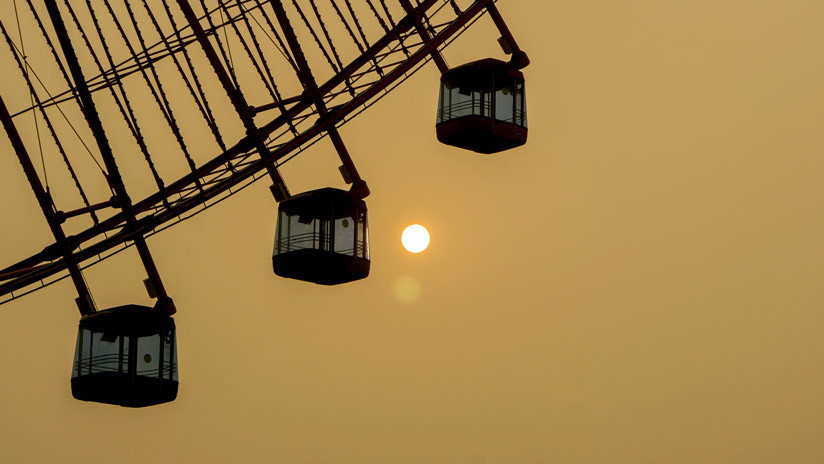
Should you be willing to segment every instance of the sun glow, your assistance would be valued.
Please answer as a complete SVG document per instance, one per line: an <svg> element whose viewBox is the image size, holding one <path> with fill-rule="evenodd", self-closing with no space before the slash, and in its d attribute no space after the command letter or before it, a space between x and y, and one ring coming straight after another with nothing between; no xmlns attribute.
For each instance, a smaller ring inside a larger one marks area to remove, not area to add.
<svg viewBox="0 0 824 464"><path fill-rule="evenodd" d="M428 231L424 226L418 224L414 224L405 228L401 237L401 241L404 248L408 251L414 253L419 253L425 250L428 246L430 242L430 235Z"/></svg>

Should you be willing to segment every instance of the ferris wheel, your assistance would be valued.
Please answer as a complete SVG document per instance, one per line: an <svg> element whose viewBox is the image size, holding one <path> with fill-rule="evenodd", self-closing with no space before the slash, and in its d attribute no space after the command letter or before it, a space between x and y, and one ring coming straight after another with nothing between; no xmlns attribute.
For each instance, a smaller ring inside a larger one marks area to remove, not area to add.
<svg viewBox="0 0 824 464"><path fill-rule="evenodd" d="M4 86L0 93L0 119L10 143L2 151L18 160L54 239L32 255L1 266L0 305L68 277L74 283L81 317L72 378L72 393L77 399L136 407L168 402L176 398L178 382L174 314L176 310L150 252L146 238L205 210L267 176L279 212L272 258L275 275L325 285L336 285L368 277L370 267L366 180L361 177L338 129L394 89L431 60L441 73L435 136L443 143L480 153L493 153L524 145L528 136L523 68L530 64L492 0L13 0L0 21L0 32L7 47ZM96 307L82 270L133 246L146 272L145 287L155 306L125 305L102 310ZM279 168L326 137L340 158L339 172L350 189L325 188L301 193L291 193ZM500 33L498 42L510 60L486 59L450 68L440 52L486 14Z"/></svg>

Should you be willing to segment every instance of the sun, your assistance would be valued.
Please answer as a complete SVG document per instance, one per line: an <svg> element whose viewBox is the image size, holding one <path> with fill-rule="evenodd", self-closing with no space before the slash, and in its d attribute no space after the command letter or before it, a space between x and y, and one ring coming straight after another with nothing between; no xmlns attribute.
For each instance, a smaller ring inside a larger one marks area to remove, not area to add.
<svg viewBox="0 0 824 464"><path fill-rule="evenodd" d="M404 248L408 251L414 253L419 253L425 250L428 246L430 242L430 235L428 231L424 226L417 224L412 224L405 228L401 237L401 241Z"/></svg>

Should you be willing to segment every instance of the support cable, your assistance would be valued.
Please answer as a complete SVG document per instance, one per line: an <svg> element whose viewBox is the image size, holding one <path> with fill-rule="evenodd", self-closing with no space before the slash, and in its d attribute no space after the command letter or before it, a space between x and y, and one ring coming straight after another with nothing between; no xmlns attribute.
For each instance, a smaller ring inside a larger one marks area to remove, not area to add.
<svg viewBox="0 0 824 464"><path fill-rule="evenodd" d="M277 42L273 39L262 25L258 21L253 14L252 18L264 32L272 43L290 65L293 69L297 70L296 66L292 58L289 54L286 46L277 31L268 14L263 6L260 2L260 0L254 0L257 6L257 10L261 13L270 30L274 35L277 40Z"/></svg>
<svg viewBox="0 0 824 464"><path fill-rule="evenodd" d="M227 68L233 85L236 89L240 89L240 87L230 57L227 55L219 36L218 28L212 20L211 15L207 8L204 0L200 0L200 3L204 11L206 19L210 27L214 32L213 36L214 38L223 61ZM222 16L222 11L219 7L215 9L220 11ZM225 28L226 24L220 26ZM225 34L226 37L229 37Z"/></svg>
<svg viewBox="0 0 824 464"><path fill-rule="evenodd" d="M233 57L231 50L231 44L229 40L228 33L225 24L223 28L224 38L228 54L228 65L230 72L235 75ZM226 24L230 22L234 25L234 21L227 21L224 17L222 8L218 7L218 11L222 22ZM227 14L227 18L231 18L231 14ZM206 10L205 3L203 3L204 11ZM218 37L217 32L216 33L216 37ZM208 18L208 12L207 15Z"/></svg>
<svg viewBox="0 0 824 464"><path fill-rule="evenodd" d="M272 0L271 3L275 11L277 20L280 24L300 71L300 79L306 93L312 100L321 119L329 114L323 98L323 94L319 89L287 15L282 4L276 0ZM350 191L359 198L364 198L369 195L369 190L365 181L361 178L347 149L335 126L330 124L326 130L342 162L341 172L346 182L352 184Z"/></svg>
<svg viewBox="0 0 824 464"><path fill-rule="evenodd" d="M33 102L36 102L47 127L53 139L58 150L62 157L80 195L86 207L91 207L90 203L70 162L63 145L58 137L49 117L42 105L31 80L26 70L26 65L22 62L14 45L2 22L0 22L0 29L11 50L16 63L23 76L29 90ZM91 211L91 216L94 223L98 225L99 221L94 211ZM50 192L46 183L46 193Z"/></svg>
<svg viewBox="0 0 824 464"><path fill-rule="evenodd" d="M220 132L218 125L201 84L200 80L195 69L189 53L187 47L183 46L181 49L190 72L192 76L209 118L214 126L214 133L218 144L222 151L226 152L227 146ZM177 25L167 0L162 0L163 6L172 27L178 40L182 43L183 39L181 35L181 29ZM234 165L230 160L225 163L230 171L234 173Z"/></svg>
<svg viewBox="0 0 824 464"><path fill-rule="evenodd" d="M241 45L247 56L251 62L259 77L264 86L273 100L278 100L272 88L272 82L266 77L271 77L271 73L269 72L268 65L263 64L266 69L266 74L251 50L247 41L241 32L235 21L231 22L231 26ZM222 9L222 13L225 12L227 16L232 16L223 0L218 0L218 4ZM254 43L261 57L263 56L256 39L253 39Z"/></svg>
<svg viewBox="0 0 824 464"><path fill-rule="evenodd" d="M317 7L315 0L309 0L316 18L320 25L325 38L328 43L339 68L337 69L333 66L336 73L343 69L343 65L339 55L336 49L329 33ZM355 92L349 79L346 79L345 82L351 96L355 96ZM304 20L308 25L308 21ZM303 17L302 12L301 15Z"/></svg>
<svg viewBox="0 0 824 464"><path fill-rule="evenodd" d="M190 59L185 47L181 50L194 79L190 80L183 68L180 60L174 52L166 36L165 37L157 18L148 5L147 0L143 0L143 5L158 34L172 57L176 67L180 75L191 95L203 118L213 135L219 147L224 151L226 148L208 102L198 79L195 73Z"/></svg>
<svg viewBox="0 0 824 464"><path fill-rule="evenodd" d="M333 7L342 23L360 52L362 53L365 51L362 44L359 41L353 30L344 16L342 12L337 4L335 0L329 0ZM292 1L295 2L295 0Z"/></svg>
<svg viewBox="0 0 824 464"><path fill-rule="evenodd" d="M113 63L113 60L106 41L100 28L99 21L89 0L86 0L86 5L93 21L99 39L104 49L104 53L114 72L113 81L122 95L122 101L115 90L115 86L109 86L110 91L136 142L148 164L156 184L161 192L165 191L164 182L160 177L152 160L126 91ZM103 72L103 66L84 30L74 10L68 0L63 0L88 50L101 73ZM88 111L84 111L84 116L88 119L90 117ZM80 86L75 79L75 85ZM164 200L164 204L169 203Z"/></svg>
<svg viewBox="0 0 824 464"><path fill-rule="evenodd" d="M79 99L63 63L58 54L56 48L47 32L41 19L31 0L26 0L28 6L40 30L61 73L78 103L79 105Z"/></svg>
<svg viewBox="0 0 824 464"><path fill-rule="evenodd" d="M383 19L378 12L372 1L373 0L366 0L367 3L385 33L389 33L391 31L390 30Z"/></svg>
<svg viewBox="0 0 824 464"><path fill-rule="evenodd" d="M122 85L122 79L114 68L111 78L108 74L102 74L113 98L117 104L126 123L130 130L136 138L138 144L142 149L143 138L138 126L136 126L136 120L126 93ZM103 65L90 40L82 26L78 17L68 0L63 0L66 6L76 28L80 34L89 53L96 65L99 71L103 73ZM111 55L109 52L108 45L103 36L96 18L92 11L92 16L97 32L102 44L109 63L113 62ZM115 88L120 92L125 103L125 109L120 96L116 93ZM69 85L73 88L73 83Z"/></svg>
<svg viewBox="0 0 824 464"><path fill-rule="evenodd" d="M390 25L392 26L392 31L397 30L397 25L394 20L388 7L385 0L379 0L382 7L386 15ZM404 42L403 38L404 34L397 34L396 37L397 37L403 51L408 58L411 54Z"/></svg>
<svg viewBox="0 0 824 464"><path fill-rule="evenodd" d="M261 63L271 84L270 93L275 103L280 103L278 106L282 114L285 114L285 108L282 102L283 98L279 90L264 54L253 30L252 26L247 17L247 12L239 1L238 4L238 8L240 9L243 20L251 38L254 46L261 60ZM290 119L288 123L290 129L294 135L298 135L298 130L294 125L292 120ZM249 11L248 16L252 16L254 18Z"/></svg>
<svg viewBox="0 0 824 464"><path fill-rule="evenodd" d="M345 3L348 9L361 38L363 41L365 47L363 51L370 48L369 42L361 26L357 16L351 4L350 0L344 0ZM378 67L378 71L382 76L382 71Z"/></svg>
<svg viewBox="0 0 824 464"><path fill-rule="evenodd" d="M339 18L345 27L353 41L362 55L365 51L371 47L363 34L358 21L351 8L351 5L348 0L345 0L347 5L352 13L353 18L357 28L359 29L363 38L366 48L360 42L337 4L335 0L330 0L331 3ZM372 60L379 74L382 75L382 70L374 58Z"/></svg>
<svg viewBox="0 0 824 464"><path fill-rule="evenodd" d="M39 123L36 112L32 112L32 118L34 122L36 135L45 185L46 191L48 194L50 192L48 178L48 173L46 168L40 132ZM25 64L22 70L24 76L28 81L28 69L29 67L25 51L25 46L22 33L18 9L17 0L13 0L13 4L17 26L21 52ZM34 96L30 94L30 104L34 107ZM14 54L14 46L12 46L12 54Z"/></svg>
<svg viewBox="0 0 824 464"><path fill-rule="evenodd" d="M146 56L148 67L157 86L156 91L145 72L142 73L147 83L151 89L157 103L166 118L167 122L175 137L181 149L190 168L191 172L195 172L197 167L188 149L168 98L156 68L149 55L142 33L139 28L132 8L129 1L124 1L127 12L141 48ZM133 56L138 57L119 20L112 9L108 0L105 3L111 16L122 36L130 52ZM202 188L198 179L195 184L200 188Z"/></svg>
<svg viewBox="0 0 824 464"><path fill-rule="evenodd" d="M330 66L335 73L339 72L339 69L333 61L323 45L314 29L308 20L302 9L300 7L296 0L292 0L293 5L319 48ZM322 21L319 21L323 32L326 33L326 28ZM313 0L309 0L316 12L317 11ZM335 53L336 59L338 55ZM334 51L334 46L332 46L332 47Z"/></svg>
<svg viewBox="0 0 824 464"><path fill-rule="evenodd" d="M275 164L271 159L271 154L264 140L265 135L262 135L254 120L254 115L241 90L234 86L231 78L221 62L215 50L202 27L188 0L176 0L187 20L217 77L227 94L246 130L247 137L235 147L244 152L256 149L273 181L272 192L276 200L280 201L290 196L285 183L279 173Z"/></svg>
<svg viewBox="0 0 824 464"><path fill-rule="evenodd" d="M44 25L31 0L26 0L29 7L44 38L47 43L55 61L63 76L69 89L82 112L83 108L82 103L74 87L62 61L59 57L55 46L47 32ZM77 130L74 125L64 112L60 105L56 104L58 110L90 157L97 166L102 174L106 177L106 172L92 152ZM29 66L31 73L37 80L50 100L54 100L54 98L40 78L31 66ZM46 109L44 104L41 100L40 107Z"/></svg>
<svg viewBox="0 0 824 464"><path fill-rule="evenodd" d="M175 310L174 304L166 291L145 240L143 226L138 222L129 196L122 179L110 145L92 97L61 15L60 11L55 0L44 0L60 44L80 96L84 104L86 119L98 145L102 157L107 167L109 185L114 190L116 199L124 215L129 230L138 234L132 237L148 276L154 295L158 300L157 308L169 314L174 314Z"/></svg>
<svg viewBox="0 0 824 464"><path fill-rule="evenodd" d="M1 96L0 98L0 119L21 165L56 241L55 245L44 251L49 255L55 255L48 257L52 260L62 256L77 291L78 295L76 302L81 315L88 315L95 312L95 305L90 292L79 268L77 261L73 259L72 253L73 245L67 238L60 224L60 220L57 216L51 197L43 187L10 114Z"/></svg>
<svg viewBox="0 0 824 464"><path fill-rule="evenodd" d="M93 93L104 89L113 82L109 76L114 74L114 68L90 77L87 83ZM135 61L133 57L122 61L115 66L121 79L141 70L147 64ZM44 101L44 106L49 107L70 100L74 97L65 97L70 94L76 97L76 90L71 85L68 89ZM153 62L157 62L169 56L169 52L163 49L163 42L158 42L149 47ZM193 34L184 36L181 40L170 41L172 47L176 52L186 47L197 40ZM237 21L240 17L235 17L206 30L206 35L215 35L217 30L226 26L232 21ZM23 113L33 111L34 107L29 107L15 113L11 117L16 117ZM257 0L237 0L244 4ZM169 34L168 38L174 34Z"/></svg>
<svg viewBox="0 0 824 464"><path fill-rule="evenodd" d="M154 227L161 230L189 217L199 213L202 209L182 218L179 217L205 204L203 200L233 193L235 186L244 184L241 189L255 181L265 164L263 159L251 160L245 140L197 168L198 174L204 176L214 173L229 160L247 159L235 174L222 173L211 188L203 195L195 195L175 203L171 210L165 210L159 206L161 195L155 192L134 205L134 210L141 212L154 211L142 218L137 232L129 232L112 235L77 252L77 261L93 260L98 254L114 248L125 240L131 240L139 231ZM360 112L362 108L373 104L426 63L436 49L452 42L465 28L483 15L482 10L488 5L490 0L479 0L467 8L466 12L439 31L439 35L432 42L415 44L413 56L389 71L386 76L345 105L296 138L273 147L272 159L282 163L295 150L303 150L331 125L347 121ZM65 263L61 261L33 268L6 283L0 282L0 295L5 295L48 278L65 269ZM334 76L318 87L322 94L327 94L342 84L344 78L357 72L361 67L369 62L368 56L360 56L347 65L340 75ZM83 243L94 238L103 231L112 230L122 224L127 215L122 212L103 221L100 226L79 233L75 236L77 242ZM397 32L379 39L369 51L369 56L379 54L393 39L396 34L406 34L412 24L408 19L400 23ZM261 136L267 136L285 126L285 118L278 117L259 128ZM170 191L177 192L187 190L192 183L193 174L189 174L169 185ZM310 106L308 99L296 101L288 112L297 120ZM425 0L420 9L425 10L433 4L435 0ZM40 262L29 258L25 267L31 267ZM45 286L54 283L59 278L46 281ZM13 269L21 269L22 265L16 264ZM205 32L201 29L200 34L205 38Z"/></svg>

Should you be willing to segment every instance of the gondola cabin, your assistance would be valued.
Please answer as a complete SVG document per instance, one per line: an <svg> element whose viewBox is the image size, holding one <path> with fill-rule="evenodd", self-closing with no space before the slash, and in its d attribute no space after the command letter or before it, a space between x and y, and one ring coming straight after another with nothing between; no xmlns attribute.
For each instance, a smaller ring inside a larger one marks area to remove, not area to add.
<svg viewBox="0 0 824 464"><path fill-rule="evenodd" d="M128 305L101 311L82 317L80 321L71 383L72 395L79 400L119 405L127 407L143 407L172 401L177 397L178 380L175 326L173 318L162 312L145 306Z"/></svg>
<svg viewBox="0 0 824 464"><path fill-rule="evenodd" d="M362 279L368 276L370 268L367 210L365 202L346 191L332 188L325 188L296 195L279 203L279 212L273 256L273 266L275 275L325 285L334 285Z"/></svg>
<svg viewBox="0 0 824 464"><path fill-rule="evenodd" d="M466 64L442 73L436 130L438 140L445 144L485 154L494 153L517 147L526 143L528 131L527 126L524 74L509 63L490 58Z"/></svg>

